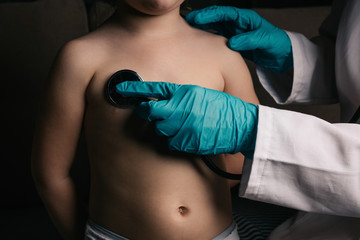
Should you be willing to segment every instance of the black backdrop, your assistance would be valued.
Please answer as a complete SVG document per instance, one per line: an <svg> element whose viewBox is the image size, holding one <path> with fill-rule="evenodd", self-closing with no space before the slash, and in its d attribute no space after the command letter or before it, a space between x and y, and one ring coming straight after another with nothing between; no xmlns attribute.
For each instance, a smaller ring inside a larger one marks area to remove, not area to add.
<svg viewBox="0 0 360 240"><path fill-rule="evenodd" d="M217 5L228 5L245 8L275 8L298 7L313 6L330 5L332 2L332 0L185 0L194 8L201 8L207 6L216 4ZM85 4L89 6L94 2L100 0L84 0ZM101 0L110 2L114 0ZM27 0L30 1L32 0Z"/></svg>
<svg viewBox="0 0 360 240"><path fill-rule="evenodd" d="M193 8L201 8L207 6L216 4L217 5L227 5L245 8L276 8L297 7L314 6L331 5L332 0L205 0L207 1L201 0L187 0ZM84 0L87 1L92 1L90 0Z"/></svg>

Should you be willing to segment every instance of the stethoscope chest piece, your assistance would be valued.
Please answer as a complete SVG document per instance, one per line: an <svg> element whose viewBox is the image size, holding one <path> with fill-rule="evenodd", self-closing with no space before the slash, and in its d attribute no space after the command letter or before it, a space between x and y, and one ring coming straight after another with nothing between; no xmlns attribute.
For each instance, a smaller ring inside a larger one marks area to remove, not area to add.
<svg viewBox="0 0 360 240"><path fill-rule="evenodd" d="M134 71L126 69L125 70L121 70L116 72L111 76L106 85L105 90L105 96L109 102L111 104L116 107L123 108L127 108L135 105L144 100L142 99L141 99L133 97L126 97L121 95L116 92L116 85L122 82L127 81L143 81L139 74L138 74Z"/></svg>

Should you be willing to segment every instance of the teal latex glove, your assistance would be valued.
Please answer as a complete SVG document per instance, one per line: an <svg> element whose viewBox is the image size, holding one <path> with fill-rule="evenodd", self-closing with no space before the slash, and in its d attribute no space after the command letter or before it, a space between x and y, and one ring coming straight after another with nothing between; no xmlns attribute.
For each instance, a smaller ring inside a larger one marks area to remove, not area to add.
<svg viewBox="0 0 360 240"><path fill-rule="evenodd" d="M248 158L252 158L254 153L257 130L258 116L258 106L253 104L247 103L238 98L222 92L201 87L194 85L181 85L164 82L129 82L118 83L116 92L124 96L141 97L152 97L158 99L158 101L141 102L136 108L137 113L146 120L151 121L155 121L155 129L157 133L168 137L169 149L202 155L210 155L224 153L234 153L241 152Z"/></svg>
<svg viewBox="0 0 360 240"><path fill-rule="evenodd" d="M293 68L293 58L291 41L285 31L276 27L257 14L255 11L247 9L239 9L234 7L222 6L213 6L192 12L186 15L186 20L191 24L201 29L208 30L214 30L219 34L224 36L229 39L228 45L232 50L240 51L243 56L260 66L271 70L276 73L285 73Z"/></svg>

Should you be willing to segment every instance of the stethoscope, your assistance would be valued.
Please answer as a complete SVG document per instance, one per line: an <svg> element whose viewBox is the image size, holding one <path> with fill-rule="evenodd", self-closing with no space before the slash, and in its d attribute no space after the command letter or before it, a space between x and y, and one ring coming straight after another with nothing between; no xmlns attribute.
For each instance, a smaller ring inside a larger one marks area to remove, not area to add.
<svg viewBox="0 0 360 240"><path fill-rule="evenodd" d="M121 108L127 108L135 105L144 101L148 101L148 99L146 98L126 97L121 95L116 92L116 85L122 82L127 81L143 81L140 75L134 71L126 69L125 70L121 70L114 73L109 79L105 88L105 96L110 104L116 107ZM227 172L218 167L210 158L209 156L203 155L201 157L204 162L207 166L209 168L214 172L220 176L229 179L236 180L240 180L242 176L241 174L235 174ZM350 123L356 123L360 117L360 105L349 122Z"/></svg>

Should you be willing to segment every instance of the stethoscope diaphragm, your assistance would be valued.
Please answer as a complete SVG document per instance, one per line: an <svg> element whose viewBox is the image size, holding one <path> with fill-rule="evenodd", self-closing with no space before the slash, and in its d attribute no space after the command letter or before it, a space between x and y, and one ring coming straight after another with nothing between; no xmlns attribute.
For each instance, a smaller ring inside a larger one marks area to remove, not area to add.
<svg viewBox="0 0 360 240"><path fill-rule="evenodd" d="M127 108L135 105L147 99L133 97L129 97L123 96L116 92L116 85L122 82L127 81L143 81L143 80L139 74L134 71L126 69L115 72L109 79L105 88L105 96L110 104L116 107L121 108Z"/></svg>

